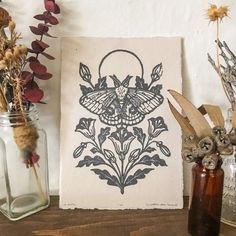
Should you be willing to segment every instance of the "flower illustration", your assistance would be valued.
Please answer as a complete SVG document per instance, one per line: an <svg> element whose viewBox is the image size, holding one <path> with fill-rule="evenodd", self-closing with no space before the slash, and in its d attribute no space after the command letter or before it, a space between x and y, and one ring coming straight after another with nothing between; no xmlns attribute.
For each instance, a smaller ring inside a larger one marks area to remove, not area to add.
<svg viewBox="0 0 236 236"><path fill-rule="evenodd" d="M161 63L157 65L153 68L151 76L153 82L154 81L158 81L161 77L163 73L163 70L162 63Z"/></svg>
<svg viewBox="0 0 236 236"><path fill-rule="evenodd" d="M164 123L164 119L162 117L158 117L156 118L152 118L148 119L149 124L148 131L149 135L151 138L155 138L160 135L163 131L167 131L168 129L167 125Z"/></svg>
<svg viewBox="0 0 236 236"><path fill-rule="evenodd" d="M80 157L84 150L87 146L87 143L83 142L74 150L73 155L73 157L76 158Z"/></svg>
<svg viewBox="0 0 236 236"><path fill-rule="evenodd" d="M135 139L135 137L132 133L127 131L127 129L123 128L118 128L117 131L116 131L112 133L111 134L109 138L113 143L114 146L117 154L124 158L127 153L128 153L131 142Z"/></svg>
<svg viewBox="0 0 236 236"><path fill-rule="evenodd" d="M76 132L80 132L86 137L90 139L94 137L95 135L95 129L94 125L96 120L91 118L81 118L78 125L77 125L75 130Z"/></svg>
<svg viewBox="0 0 236 236"><path fill-rule="evenodd" d="M88 67L82 63L80 63L79 73L82 79L86 82L90 82L91 80L91 75L90 71Z"/></svg>

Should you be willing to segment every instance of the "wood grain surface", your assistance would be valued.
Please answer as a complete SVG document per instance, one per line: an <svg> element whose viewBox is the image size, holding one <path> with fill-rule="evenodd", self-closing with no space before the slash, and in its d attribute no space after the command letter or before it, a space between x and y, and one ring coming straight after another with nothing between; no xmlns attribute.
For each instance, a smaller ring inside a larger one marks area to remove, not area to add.
<svg viewBox="0 0 236 236"><path fill-rule="evenodd" d="M29 236L33 235L54 236L188 236L187 229L187 199L185 199L185 208L181 210L120 210L116 211L100 210L62 210L58 208L58 197L51 197L51 206L47 209L19 221L15 222L11 222L1 214L0 217L0 236ZM236 236L236 228L221 224L221 236Z"/></svg>

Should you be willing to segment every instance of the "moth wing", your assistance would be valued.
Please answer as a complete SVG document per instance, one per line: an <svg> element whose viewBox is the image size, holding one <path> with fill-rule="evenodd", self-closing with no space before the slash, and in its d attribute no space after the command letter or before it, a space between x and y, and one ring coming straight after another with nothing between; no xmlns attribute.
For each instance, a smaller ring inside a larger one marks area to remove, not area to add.
<svg viewBox="0 0 236 236"><path fill-rule="evenodd" d="M99 115L103 114L110 105L114 100L116 98L116 94L114 89L105 89L107 90L94 91L89 93L85 95L80 98L80 104L88 110L93 113Z"/></svg>
<svg viewBox="0 0 236 236"><path fill-rule="evenodd" d="M164 99L162 95L160 94L156 94L150 91L146 90L139 90L134 88L130 88L128 92L127 97L133 105L133 106L137 108L140 113L144 114L148 114L154 110L162 104Z"/></svg>

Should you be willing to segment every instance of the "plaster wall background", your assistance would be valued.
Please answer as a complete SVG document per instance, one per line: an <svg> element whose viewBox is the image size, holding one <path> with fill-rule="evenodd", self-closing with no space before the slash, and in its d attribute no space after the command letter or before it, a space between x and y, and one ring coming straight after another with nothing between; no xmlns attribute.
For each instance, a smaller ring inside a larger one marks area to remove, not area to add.
<svg viewBox="0 0 236 236"><path fill-rule="evenodd" d="M49 70L54 76L52 80L41 82L41 86L45 89L45 100L48 105L40 105L39 110L42 118L41 123L44 127L48 135L49 157L50 181L51 193L58 193L59 179L59 144L60 100L60 37L67 36L123 37L177 36L183 37L183 65L182 69L183 79L183 93L188 98L197 106L206 103L218 104L226 111L229 106L220 84L218 77L207 60L207 52L214 56L216 51L214 42L215 38L215 28L213 24L209 24L204 11L209 5L209 1L203 0L110 0L56 0L61 8L60 25L52 28L51 33L59 37L56 39L46 39L51 46L48 51L57 59L53 61L46 61ZM0 6L6 7L10 12L16 23L18 32L22 32L23 42L28 45L34 37L27 26L37 23L33 16L43 11L43 0L30 0L26 1L14 0L3 0ZM221 31L222 39L226 41L234 52L236 52L236 2L232 0L215 0L214 3L229 5L231 10L230 17L223 21ZM185 187L184 193L188 194L190 174L190 166L184 163Z"/></svg>

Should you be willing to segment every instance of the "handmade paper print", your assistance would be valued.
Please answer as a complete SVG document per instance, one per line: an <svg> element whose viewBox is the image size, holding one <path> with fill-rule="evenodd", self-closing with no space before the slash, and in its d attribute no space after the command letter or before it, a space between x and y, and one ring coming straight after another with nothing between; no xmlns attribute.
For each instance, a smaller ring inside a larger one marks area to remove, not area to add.
<svg viewBox="0 0 236 236"><path fill-rule="evenodd" d="M180 44L180 39L155 38L147 39L119 39L65 38L63 42L62 61L62 109L61 132L61 149L62 163L61 199L60 204L62 208L110 208L114 209L135 208L180 208L182 204L182 170L180 154L181 143L179 130L173 122L165 102L166 85L181 91ZM163 52L163 47L172 47L175 61ZM173 73L173 79L166 76ZM158 55L153 54L154 49Z"/></svg>

